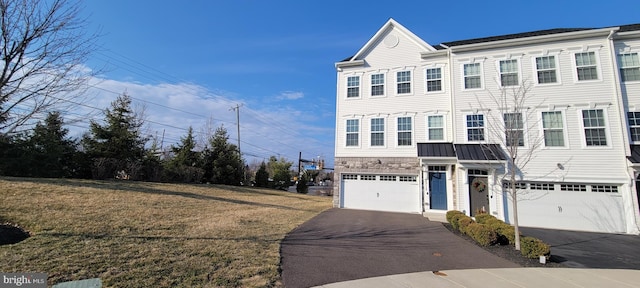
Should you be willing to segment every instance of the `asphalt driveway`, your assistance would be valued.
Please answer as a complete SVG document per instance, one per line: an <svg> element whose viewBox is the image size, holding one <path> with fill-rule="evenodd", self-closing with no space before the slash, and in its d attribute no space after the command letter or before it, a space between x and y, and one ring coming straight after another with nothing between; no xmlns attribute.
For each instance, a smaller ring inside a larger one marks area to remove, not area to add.
<svg viewBox="0 0 640 288"><path fill-rule="evenodd" d="M483 268L504 268L519 267L518 265L496 256L453 234L440 223L429 221L421 215L340 209L329 209L292 231L281 243L281 263L283 284L288 288L316 286L336 282L386 275L424 271Z"/></svg>
<svg viewBox="0 0 640 288"><path fill-rule="evenodd" d="M640 236L571 231L521 227L522 234L540 239L552 246L551 251L553 260L559 262L568 267L577 268L596 268L619 269L640 269Z"/></svg>

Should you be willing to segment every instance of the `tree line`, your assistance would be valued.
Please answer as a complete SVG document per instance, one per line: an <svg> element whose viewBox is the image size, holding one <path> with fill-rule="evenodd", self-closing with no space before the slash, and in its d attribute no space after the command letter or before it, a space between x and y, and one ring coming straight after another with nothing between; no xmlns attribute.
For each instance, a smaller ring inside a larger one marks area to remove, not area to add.
<svg viewBox="0 0 640 288"><path fill-rule="evenodd" d="M207 183L231 185L246 185L250 182L262 187L283 188L290 184L292 163L272 156L267 163L263 162L254 177L253 169L246 165L240 154L237 146L229 142L229 136L224 126L217 127L212 135L208 136L204 148L197 149L192 126L180 140L165 151L158 147L157 139L152 139L142 132L144 121L141 115L132 109L130 96L122 93L104 112L104 119L100 122L91 119L89 130L78 140L68 136L69 131L65 126L64 120L59 112L50 112L44 120L37 123L32 129L22 133L0 134L0 175L8 176L29 177L103 179L123 179L143 181L192 183Z"/></svg>

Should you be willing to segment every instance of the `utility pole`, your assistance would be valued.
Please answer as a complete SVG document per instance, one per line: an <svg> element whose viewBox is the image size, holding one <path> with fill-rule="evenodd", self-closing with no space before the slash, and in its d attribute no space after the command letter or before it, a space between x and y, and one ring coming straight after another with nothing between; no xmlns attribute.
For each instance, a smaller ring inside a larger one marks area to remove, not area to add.
<svg viewBox="0 0 640 288"><path fill-rule="evenodd" d="M231 108L230 110L232 110L236 111L236 115L237 131L237 141L238 153L240 157L242 157L241 155L240 142L241 144L240 137L240 117L239 119L240 107L243 105L236 104L236 106Z"/></svg>

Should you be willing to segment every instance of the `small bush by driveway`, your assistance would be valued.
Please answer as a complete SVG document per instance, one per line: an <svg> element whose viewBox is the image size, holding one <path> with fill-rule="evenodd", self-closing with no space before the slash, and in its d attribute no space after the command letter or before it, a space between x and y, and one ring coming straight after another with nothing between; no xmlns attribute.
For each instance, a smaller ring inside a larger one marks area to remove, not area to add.
<svg viewBox="0 0 640 288"><path fill-rule="evenodd" d="M496 256L453 234L440 223L429 221L421 215L340 209L330 209L313 218L289 233L281 243L281 265L283 282L286 287L307 287L363 278L411 272L482 268L504 268L519 267L518 265Z"/></svg>

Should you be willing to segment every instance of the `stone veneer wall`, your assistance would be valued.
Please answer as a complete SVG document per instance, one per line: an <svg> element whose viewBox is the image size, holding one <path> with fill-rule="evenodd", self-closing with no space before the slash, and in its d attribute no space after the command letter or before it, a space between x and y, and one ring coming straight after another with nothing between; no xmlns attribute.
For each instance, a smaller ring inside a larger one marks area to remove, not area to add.
<svg viewBox="0 0 640 288"><path fill-rule="evenodd" d="M336 157L334 162L333 203L333 207L340 207L341 183L341 174L346 173L394 174L413 175L419 175L420 171L419 160L415 157Z"/></svg>

